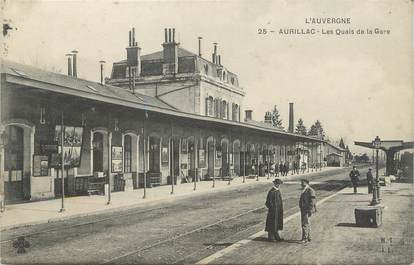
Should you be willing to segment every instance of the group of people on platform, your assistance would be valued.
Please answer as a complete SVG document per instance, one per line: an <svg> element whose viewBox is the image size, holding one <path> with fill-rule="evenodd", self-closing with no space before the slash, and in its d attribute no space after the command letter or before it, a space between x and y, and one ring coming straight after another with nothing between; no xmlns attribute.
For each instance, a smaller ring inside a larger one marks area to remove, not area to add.
<svg viewBox="0 0 414 265"><path fill-rule="evenodd" d="M355 193L356 195L359 184L360 180L359 181L360 174L357 168L356 169L355 165L349 174L349 178L350 177L353 189L354 195ZM368 187L368 192L369 194L373 193L374 185L375 185L371 167L369 168L366 174L367 185Z"/></svg>
<svg viewBox="0 0 414 265"><path fill-rule="evenodd" d="M284 239L280 236L279 231L283 230L283 204L282 195L280 191L280 187L283 182L280 178L276 178L273 182L273 186L268 192L265 204L268 210L266 221L265 230L268 234L268 241L281 241ZM316 213L316 192L311 188L307 179L302 179L301 184L302 190L300 195L299 204L301 218L302 238L301 242L306 243L311 241L311 231L310 220L313 214ZM349 174L355 195L357 192L358 187L360 174L355 165ZM367 173L368 193L373 193L374 180L371 167L369 168ZM286 173L282 173L282 175Z"/></svg>
<svg viewBox="0 0 414 265"><path fill-rule="evenodd" d="M284 183L281 179L277 178L273 182L273 186L268 192L265 204L268 210L266 221L265 231L268 233L268 240L272 242L275 241L281 241L284 239L279 236L279 231L283 229L283 202L280 190L280 185ZM301 186L302 188L299 201L299 205L301 217L302 238L301 243L306 243L311 241L311 230L310 221L311 217L316 211L316 192L311 188L307 179L301 179Z"/></svg>
<svg viewBox="0 0 414 265"><path fill-rule="evenodd" d="M308 168L307 163L305 162L294 161L291 163L288 161L277 163L272 162L268 163L259 163L259 165L253 161L252 164L250 174L255 175L264 176L264 174L268 174L275 177L283 176L287 176L290 172L293 176L293 174L297 174L304 173ZM312 169L316 169L321 166L316 163L312 165Z"/></svg>
<svg viewBox="0 0 414 265"><path fill-rule="evenodd" d="M253 162L251 168L250 174L255 175L263 176L266 174L276 177L289 175L289 173L294 174L299 174L302 173L303 175L308 168L307 162L293 161L291 164L288 160L284 162L280 162L279 164L274 162L266 163L267 162L256 164L258 163ZM317 163L311 164L311 168L315 170L321 167L321 165Z"/></svg>

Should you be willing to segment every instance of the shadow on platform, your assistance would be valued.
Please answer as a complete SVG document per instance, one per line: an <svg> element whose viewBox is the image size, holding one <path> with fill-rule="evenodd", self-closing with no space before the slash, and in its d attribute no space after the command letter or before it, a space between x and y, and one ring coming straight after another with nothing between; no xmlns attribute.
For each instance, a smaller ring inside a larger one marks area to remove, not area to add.
<svg viewBox="0 0 414 265"><path fill-rule="evenodd" d="M228 247L234 244L235 243L205 243L202 245L206 246L219 247Z"/></svg>
<svg viewBox="0 0 414 265"><path fill-rule="evenodd" d="M359 228L356 223L339 223L335 226L342 227L352 227Z"/></svg>
<svg viewBox="0 0 414 265"><path fill-rule="evenodd" d="M267 241L269 240L265 237L258 237L251 240L254 241L265 242L270 244L279 243L291 243L302 244L302 241L300 240L288 239L284 239L280 241Z"/></svg>

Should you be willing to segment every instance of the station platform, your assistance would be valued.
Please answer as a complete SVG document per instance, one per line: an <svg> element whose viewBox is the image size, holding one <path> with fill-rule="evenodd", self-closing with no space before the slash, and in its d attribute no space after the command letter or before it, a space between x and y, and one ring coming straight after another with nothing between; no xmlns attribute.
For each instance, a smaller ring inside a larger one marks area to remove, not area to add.
<svg viewBox="0 0 414 265"><path fill-rule="evenodd" d="M194 183L183 183L174 186L174 194L170 194L172 189L171 185L165 185L146 189L146 198L143 200L144 190L140 189L129 191L111 193L111 202L108 206L108 196L97 195L69 197L65 198L64 202L65 212L59 212L61 208L61 198L49 200L17 204L7 205L5 211L0 214L0 230L10 229L27 225L31 225L44 223L91 215L112 211L119 211L141 206L155 204L167 200L169 201L187 196L192 196L238 188L244 185L252 185L271 182L273 178L259 177L259 182L255 178L246 178L245 184L242 177L235 177L231 182L220 180L215 180L215 187L212 188L213 181L205 181L197 182L196 190L194 190ZM284 180L315 175L325 172L345 169L341 168L326 167L321 170L306 172L303 174L298 174L281 177Z"/></svg>
<svg viewBox="0 0 414 265"><path fill-rule="evenodd" d="M360 187L357 194L353 194L352 188L346 188L340 191L330 198L318 205L318 210L311 219L312 227L312 241L305 244L301 242L301 235L300 214L286 217L284 223L284 228L281 234L285 241L277 242L267 242L267 233L260 231L250 237L238 242L234 242L228 247L198 262L197 264L327 264L414 264L414 224L412 220L414 213L413 203L414 197L414 186L410 183L392 183L391 186L381 187L381 193L383 212L383 224L377 228L367 228L357 227L354 214L354 208L368 206L373 196L367 193L367 187Z"/></svg>

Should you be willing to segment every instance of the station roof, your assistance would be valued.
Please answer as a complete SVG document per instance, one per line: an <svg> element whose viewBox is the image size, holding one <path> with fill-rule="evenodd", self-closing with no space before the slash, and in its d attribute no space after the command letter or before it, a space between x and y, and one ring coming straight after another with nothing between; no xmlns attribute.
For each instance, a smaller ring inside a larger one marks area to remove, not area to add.
<svg viewBox="0 0 414 265"><path fill-rule="evenodd" d="M37 87L41 89L47 88L45 85L54 85L54 92L67 92L59 88L64 88L69 89L81 96L86 94L99 95L110 98L125 99L141 104L160 108L171 109L175 109L157 98L137 93L133 94L130 90L120 88L108 85L103 85L99 83L65 75L46 71L33 67L8 61L3 61L1 69L1 72L12 76L19 77L27 81L37 82L39 86L41 83L45 86Z"/></svg>
<svg viewBox="0 0 414 265"><path fill-rule="evenodd" d="M414 143L413 141L409 142L405 142L402 140L381 140L381 144L379 148L380 149L386 151L388 150L397 151L414 148ZM365 142L355 141L355 145L361 146L372 149L375 149L373 142Z"/></svg>
<svg viewBox="0 0 414 265"><path fill-rule="evenodd" d="M253 129L264 132L274 133L282 136L296 138L300 141L304 141L323 142L332 145L326 141L309 136L305 136L287 132L258 123L246 123L227 120L179 111L162 101L156 98L137 93L133 94L131 91L121 88L109 85L103 85L99 83L90 81L61 74L54 73L37 68L5 60L1 61L1 73L5 75L6 82L24 86L37 88L42 90L84 98L100 102L112 104L169 115L196 120L214 122L214 123L244 128ZM342 149L335 146L339 150Z"/></svg>

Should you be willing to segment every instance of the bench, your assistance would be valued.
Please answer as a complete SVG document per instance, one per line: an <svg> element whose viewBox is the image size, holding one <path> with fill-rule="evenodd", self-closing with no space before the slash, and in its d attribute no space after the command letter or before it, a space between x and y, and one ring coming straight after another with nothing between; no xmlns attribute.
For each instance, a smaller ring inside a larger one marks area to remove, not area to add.
<svg viewBox="0 0 414 265"><path fill-rule="evenodd" d="M147 188L151 188L155 186L160 186L161 184L161 172L147 172L146 177L146 186ZM139 173L139 188L145 187L144 186L144 174Z"/></svg>
<svg viewBox="0 0 414 265"><path fill-rule="evenodd" d="M147 177L148 179L147 184L149 184L149 187L160 186L161 184L161 173L159 172L153 172L151 173L147 173Z"/></svg>
<svg viewBox="0 0 414 265"><path fill-rule="evenodd" d="M88 179L87 192L89 196L92 194L104 194L104 188L106 183L106 179L104 178L90 178Z"/></svg>

